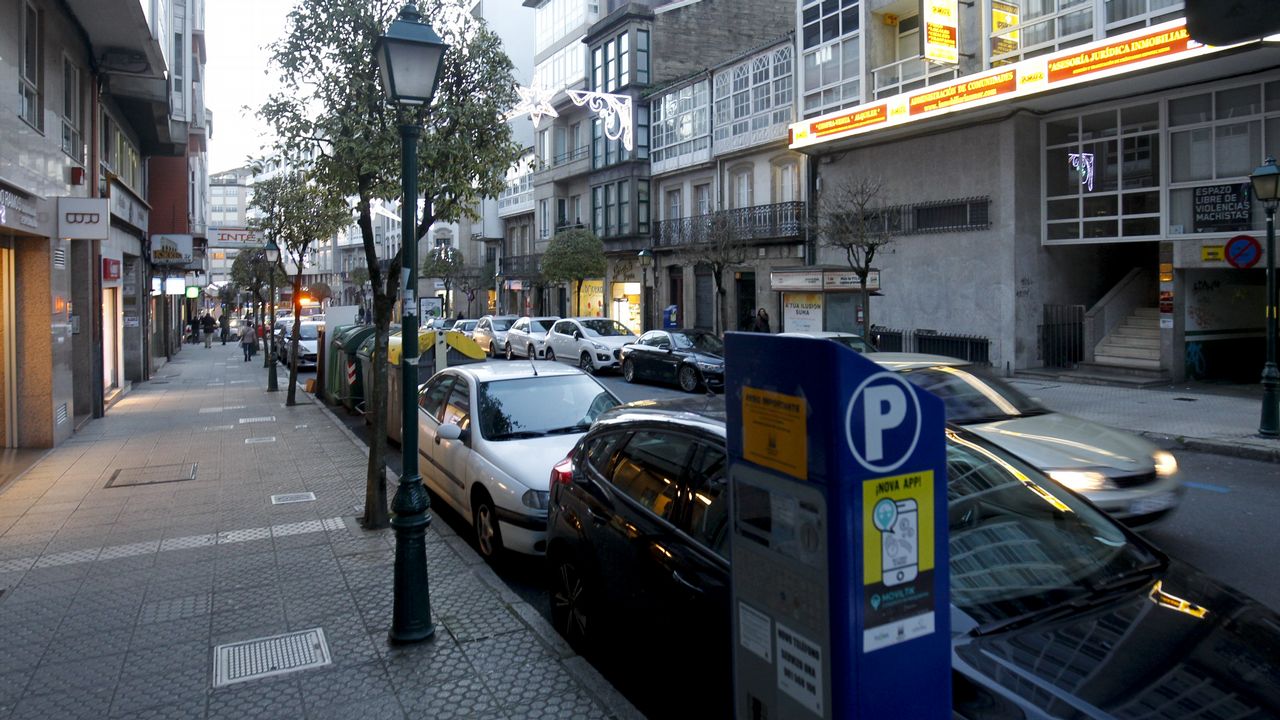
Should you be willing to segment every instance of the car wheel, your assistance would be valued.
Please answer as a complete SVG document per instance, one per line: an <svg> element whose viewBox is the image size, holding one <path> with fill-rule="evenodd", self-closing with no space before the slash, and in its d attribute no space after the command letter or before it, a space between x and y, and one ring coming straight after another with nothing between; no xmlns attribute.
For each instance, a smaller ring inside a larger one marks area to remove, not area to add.
<svg viewBox="0 0 1280 720"><path fill-rule="evenodd" d="M552 567L552 580L551 615L553 626L574 648L581 650L588 647L595 631L594 619L591 606L593 589L580 565L571 557L558 557Z"/></svg>
<svg viewBox="0 0 1280 720"><path fill-rule="evenodd" d="M495 346L492 340L491 340L488 346L488 353L487 353L490 358L496 359L497 355L496 351Z"/></svg>
<svg viewBox="0 0 1280 720"><path fill-rule="evenodd" d="M555 351L550 347L547 347L545 354L545 359L549 361L556 361Z"/></svg>
<svg viewBox="0 0 1280 720"><path fill-rule="evenodd" d="M508 342L506 346L505 352L505 356L506 360L511 361L514 359L512 345Z"/></svg>
<svg viewBox="0 0 1280 720"><path fill-rule="evenodd" d="M678 382L681 389L686 392L694 392L698 389L700 382L697 370L693 366L685 365L680 368L677 375Z"/></svg>
<svg viewBox="0 0 1280 720"><path fill-rule="evenodd" d="M492 500L486 492L480 490L477 494L473 503L473 524L476 534L477 544L481 555L488 561L494 561L501 553L503 548L497 514Z"/></svg>
<svg viewBox="0 0 1280 720"><path fill-rule="evenodd" d="M623 364L622 373L625 380L629 383L635 383L635 370L633 361L630 359L626 359Z"/></svg>
<svg viewBox="0 0 1280 720"><path fill-rule="evenodd" d="M589 353L584 351L580 356L579 368L589 374L593 374L595 369Z"/></svg>

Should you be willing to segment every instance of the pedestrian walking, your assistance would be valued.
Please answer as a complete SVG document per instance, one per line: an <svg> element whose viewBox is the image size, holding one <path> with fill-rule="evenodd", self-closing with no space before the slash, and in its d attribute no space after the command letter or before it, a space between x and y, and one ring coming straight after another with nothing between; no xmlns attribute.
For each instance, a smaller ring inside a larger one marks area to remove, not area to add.
<svg viewBox="0 0 1280 720"><path fill-rule="evenodd" d="M192 316L187 324L187 333L188 341L192 344L197 344L199 341L199 318Z"/></svg>
<svg viewBox="0 0 1280 720"><path fill-rule="evenodd" d="M221 340L221 344L225 346L230 332L230 319L228 313L224 313L219 317L219 321Z"/></svg>
<svg viewBox="0 0 1280 720"><path fill-rule="evenodd" d="M751 331L756 332L767 333L771 333L768 314L764 307L760 307L757 312L752 324Z"/></svg>
<svg viewBox="0 0 1280 720"><path fill-rule="evenodd" d="M213 335L217 324L213 317L206 311L202 316L200 320L200 325L204 335L204 344L206 348L211 348Z"/></svg>
<svg viewBox="0 0 1280 720"><path fill-rule="evenodd" d="M257 338L255 330L251 322L247 322L242 328L239 342L242 348L244 355L244 361L249 362L256 347Z"/></svg>

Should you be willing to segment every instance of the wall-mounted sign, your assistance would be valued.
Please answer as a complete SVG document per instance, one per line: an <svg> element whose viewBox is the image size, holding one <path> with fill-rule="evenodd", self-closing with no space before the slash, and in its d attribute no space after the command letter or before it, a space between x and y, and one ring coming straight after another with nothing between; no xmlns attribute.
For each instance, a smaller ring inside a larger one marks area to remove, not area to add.
<svg viewBox="0 0 1280 720"><path fill-rule="evenodd" d="M809 271L805 272L770 272L770 289L774 291L793 290L821 290L823 286L823 277L821 271Z"/></svg>
<svg viewBox="0 0 1280 720"><path fill-rule="evenodd" d="M62 197L57 199L58 236L67 239L79 239L102 240L108 239L110 232L110 212L107 198L78 198Z"/></svg>
<svg viewBox="0 0 1280 720"><path fill-rule="evenodd" d="M1225 245L1206 245L1201 247L1201 260L1206 262L1217 261L1222 261L1225 259L1224 250Z"/></svg>
<svg viewBox="0 0 1280 720"><path fill-rule="evenodd" d="M185 289L185 297L189 299L195 299L199 297L200 292L200 288L196 286L187 286Z"/></svg>
<svg viewBox="0 0 1280 720"><path fill-rule="evenodd" d="M192 262L194 258L192 235L171 234L152 235L151 244L151 262L155 265L186 265Z"/></svg>
<svg viewBox="0 0 1280 720"><path fill-rule="evenodd" d="M1224 247L1224 253L1226 261L1235 268L1244 269L1250 268L1257 264L1262 256L1262 249L1259 243L1254 237L1247 235L1239 235L1228 241Z"/></svg>
<svg viewBox="0 0 1280 720"><path fill-rule="evenodd" d="M1201 186L1193 188L1193 223L1194 233L1249 230L1252 225L1250 183Z"/></svg>
<svg viewBox="0 0 1280 720"><path fill-rule="evenodd" d="M924 26L923 30L924 56L925 61L953 65L958 63L958 0L924 0Z"/></svg>
<svg viewBox="0 0 1280 720"><path fill-rule="evenodd" d="M102 279L105 281L112 281L121 279L121 260L117 259L104 257L102 260Z"/></svg>
<svg viewBox="0 0 1280 720"><path fill-rule="evenodd" d="M6 226L31 230L37 229L40 224L36 207L34 202L23 195L0 187L0 226Z"/></svg>
<svg viewBox="0 0 1280 720"><path fill-rule="evenodd" d="M149 216L149 208L121 184L114 181L110 186L110 211L113 216L145 232L148 228Z"/></svg>
<svg viewBox="0 0 1280 720"><path fill-rule="evenodd" d="M265 240L262 236L260 231L248 228L234 227L209 227L207 234L210 247L236 248L265 245Z"/></svg>
<svg viewBox="0 0 1280 720"><path fill-rule="evenodd" d="M857 274L852 271L826 271L823 275L823 290L861 290L861 285ZM878 270L873 269L867 274L867 292L880 290L880 278Z"/></svg>
<svg viewBox="0 0 1280 720"><path fill-rule="evenodd" d="M991 42L991 54L996 56L1009 54L1017 51L1019 47L1019 30L1007 30L1019 24L1019 9L1018 5L1000 0L991 0L990 10L993 35Z"/></svg>
<svg viewBox="0 0 1280 720"><path fill-rule="evenodd" d="M1226 47L1206 46L1191 40L1186 30L1184 17L1085 45L972 74L953 84L912 91L794 123L789 128L793 150L859 134L1016 98L1029 96L1103 78L1130 73L1169 63L1220 51ZM1017 7L993 0L993 28L1017 26ZM993 50L997 45L1006 51L1017 48L1016 30L993 39ZM1001 9L1002 24L995 25L997 4Z"/></svg>
<svg viewBox="0 0 1280 720"><path fill-rule="evenodd" d="M181 296L186 293L186 283L184 278L180 277L165 278L164 283L164 295Z"/></svg>

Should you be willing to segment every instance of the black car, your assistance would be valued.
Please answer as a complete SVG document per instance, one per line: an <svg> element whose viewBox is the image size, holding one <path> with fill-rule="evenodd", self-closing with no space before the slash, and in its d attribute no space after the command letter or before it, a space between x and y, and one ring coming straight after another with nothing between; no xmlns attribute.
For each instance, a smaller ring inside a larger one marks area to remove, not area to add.
<svg viewBox="0 0 1280 720"><path fill-rule="evenodd" d="M957 718L1280 718L1280 615L1183 563L1171 559L1076 495L1012 455L960 428L947 429L948 503L952 612L953 711ZM705 398L621 406L604 414L553 472L549 513L548 556L552 580L553 623L579 648L602 644L638 655L647 649L687 663L714 708L730 708L731 628L723 399Z"/></svg>
<svg viewBox="0 0 1280 720"><path fill-rule="evenodd" d="M672 330L655 330L645 333L635 342L623 346L621 352L622 374L628 382L648 380L678 385L685 392L695 392L701 387L720 390L724 383L724 345L722 340L713 333L694 329L676 329Z"/></svg>

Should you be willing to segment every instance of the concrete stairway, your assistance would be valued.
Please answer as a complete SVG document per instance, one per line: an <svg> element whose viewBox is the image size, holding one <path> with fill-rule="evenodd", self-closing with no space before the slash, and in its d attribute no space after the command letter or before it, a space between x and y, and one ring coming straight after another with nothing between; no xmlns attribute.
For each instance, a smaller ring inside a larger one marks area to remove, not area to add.
<svg viewBox="0 0 1280 720"><path fill-rule="evenodd" d="M1157 308L1140 307L1136 309L1107 335L1096 347L1094 355L1094 365L1159 372L1161 370L1159 312Z"/></svg>

